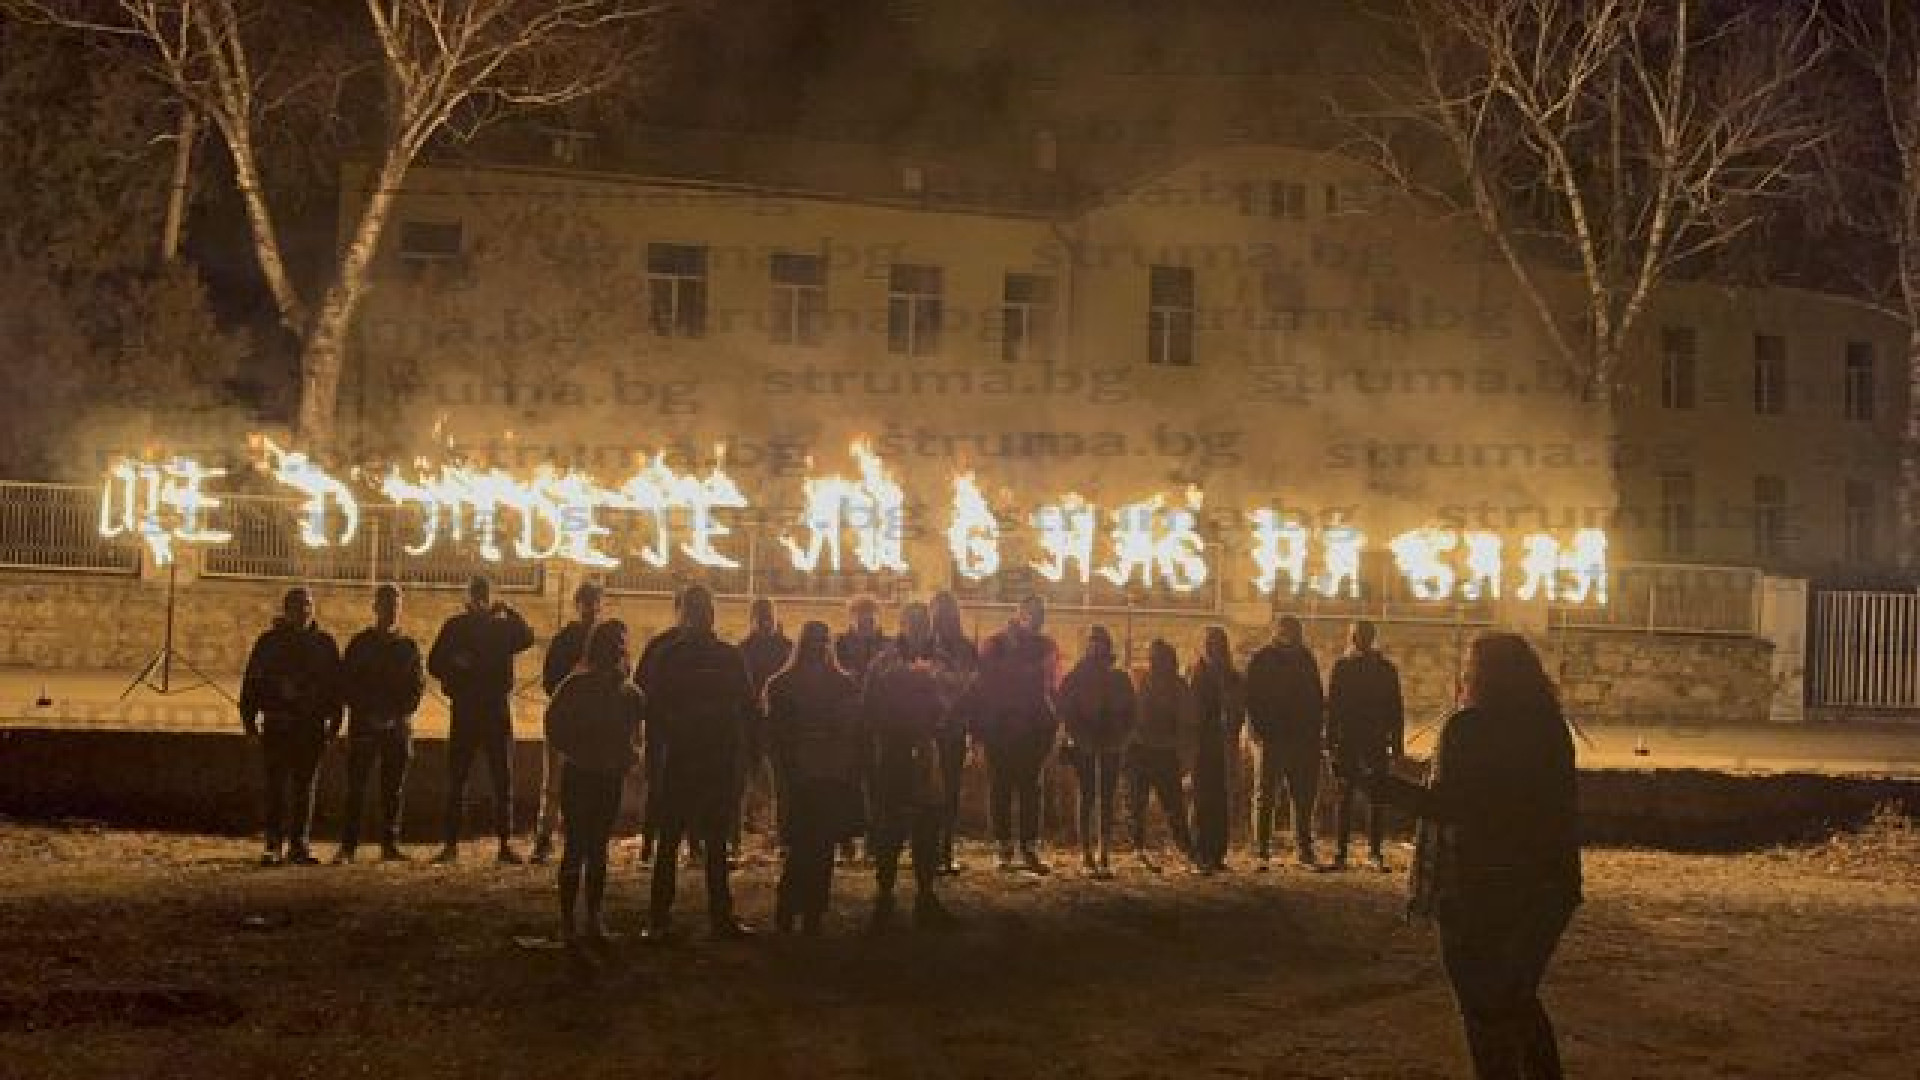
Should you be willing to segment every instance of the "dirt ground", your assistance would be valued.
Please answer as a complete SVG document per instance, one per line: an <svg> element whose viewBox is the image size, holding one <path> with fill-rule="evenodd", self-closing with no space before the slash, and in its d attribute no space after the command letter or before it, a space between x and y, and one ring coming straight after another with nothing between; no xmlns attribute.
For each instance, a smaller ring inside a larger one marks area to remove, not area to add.
<svg viewBox="0 0 1920 1080"><path fill-rule="evenodd" d="M823 938L650 946L628 937L605 972L585 980L557 952L523 947L515 938L551 933L551 880L547 870L468 864L257 869L242 841L0 823L0 1077L629 1077L1076 1076L1445 1077L1466 1075L1465 1054L1430 932L1401 920L1404 874L1152 876L1130 869L1104 884L1064 872L1042 882L974 868L949 888L965 926L951 935L865 934L866 875L843 871L836 889L837 918ZM1920 1008L1920 847L1910 832L1804 850L1707 857L1633 851L1590 851L1588 896L1550 973L1548 994L1571 1074L1592 1077L1914 1077L1920 1070L1911 1021ZM621 930L637 929L642 883L629 864L617 871L612 906ZM772 867L751 865L740 873L741 913L757 920L768 910ZM681 922L702 923L695 873L682 877Z"/></svg>

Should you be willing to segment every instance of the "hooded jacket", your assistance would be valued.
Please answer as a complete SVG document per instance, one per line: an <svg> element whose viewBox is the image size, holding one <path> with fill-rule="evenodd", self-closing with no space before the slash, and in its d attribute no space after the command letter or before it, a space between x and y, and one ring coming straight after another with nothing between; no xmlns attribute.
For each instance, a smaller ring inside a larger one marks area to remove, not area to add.
<svg viewBox="0 0 1920 1080"><path fill-rule="evenodd" d="M514 680L514 657L532 647L535 635L522 616L509 606L481 611L467 610L448 619L432 645L427 667L450 700L478 700L490 697L504 697L512 693Z"/></svg>
<svg viewBox="0 0 1920 1080"><path fill-rule="evenodd" d="M1324 700L1317 660L1307 647L1274 642L1256 650L1248 664L1245 685L1246 712L1253 738L1261 744L1318 752L1322 739Z"/></svg>
<svg viewBox="0 0 1920 1080"><path fill-rule="evenodd" d="M1136 698L1130 676L1113 664L1112 658L1085 657L1069 671L1062 683L1058 697L1061 716L1069 743L1077 749L1099 752L1118 752L1126 746L1136 723Z"/></svg>
<svg viewBox="0 0 1920 1080"><path fill-rule="evenodd" d="M256 730L259 716L327 726L328 731L337 731L342 717L340 657L335 640L314 623L294 624L281 617L255 641L245 669L239 707L243 723L250 734Z"/></svg>
<svg viewBox="0 0 1920 1080"><path fill-rule="evenodd" d="M1401 685L1396 667L1376 649L1341 656L1334 663L1329 680L1326 739L1329 752L1339 762L1390 754L1397 757L1402 751L1404 736L1404 710Z"/></svg>
<svg viewBox="0 0 1920 1080"><path fill-rule="evenodd" d="M344 702L349 714L351 729L355 734L388 731L411 720L418 709L425 691L425 674L420 649L412 637L398 631L369 627L356 634L349 643L340 668Z"/></svg>

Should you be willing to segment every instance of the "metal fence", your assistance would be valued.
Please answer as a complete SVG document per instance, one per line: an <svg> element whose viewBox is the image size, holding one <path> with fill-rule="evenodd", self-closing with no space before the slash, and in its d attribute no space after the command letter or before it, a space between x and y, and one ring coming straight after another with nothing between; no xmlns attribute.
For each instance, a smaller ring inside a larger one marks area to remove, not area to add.
<svg viewBox="0 0 1920 1080"><path fill-rule="evenodd" d="M1811 607L1807 673L1808 704L1813 707L1900 710L1920 709L1920 594L1891 592L1835 591L1814 594Z"/></svg>
<svg viewBox="0 0 1920 1080"><path fill-rule="evenodd" d="M213 527L233 533L231 542L205 550L201 571L204 577L252 580L288 580L321 583L368 583L388 580L419 587L461 588L474 574L485 574L503 592L540 592L544 571L539 564L513 561L489 562L472 549L440 545L418 556L407 551L408 545L417 545L425 524L419 509L388 504L362 504L359 528L349 544L311 548L302 541L299 502L252 496L222 496L222 505L211 514Z"/></svg>
<svg viewBox="0 0 1920 1080"><path fill-rule="evenodd" d="M9 568L137 575L141 566L140 540L130 535L109 539L99 535L100 489L92 487L21 483L0 483L0 567Z"/></svg>
<svg viewBox="0 0 1920 1080"><path fill-rule="evenodd" d="M1626 563L1609 570L1608 601L1607 605L1555 605L1552 614L1553 622L1565 627L1752 636L1758 633L1763 572L1753 568L1661 563Z"/></svg>

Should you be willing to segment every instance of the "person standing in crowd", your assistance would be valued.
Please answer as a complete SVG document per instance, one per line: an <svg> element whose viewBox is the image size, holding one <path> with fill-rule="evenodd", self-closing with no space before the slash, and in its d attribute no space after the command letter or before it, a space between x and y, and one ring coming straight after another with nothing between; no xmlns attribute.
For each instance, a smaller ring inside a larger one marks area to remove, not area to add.
<svg viewBox="0 0 1920 1080"><path fill-rule="evenodd" d="M1547 966L1583 895L1574 746L1558 697L1533 647L1519 634L1495 633L1479 636L1470 646L1460 708L1446 720L1439 735L1426 786L1415 785L1383 770L1362 774L1363 784L1419 816L1409 907L1411 916L1431 918L1438 926L1442 959L1462 1016L1476 1076L1484 1080L1561 1077L1555 1032L1538 994Z"/></svg>
<svg viewBox="0 0 1920 1080"><path fill-rule="evenodd" d="M657 764L661 758L653 741L658 726L650 723L645 726L644 735L645 741L642 765L642 808L638 862L641 867L650 867L657 844L658 800ZM680 620L684 590L675 590L672 599L673 624L651 637L643 648L635 667L634 680L645 696L651 693L645 681L653 666L653 657L681 635Z"/></svg>
<svg viewBox="0 0 1920 1080"><path fill-rule="evenodd" d="M1290 803L1297 864L1304 868L1318 869L1314 843L1316 801L1321 773L1324 697L1317 661L1305 644L1302 625L1296 617L1286 615L1278 621L1274 639L1251 657L1246 680L1246 703L1255 754L1256 783L1252 803L1254 853L1258 871L1270 869L1274 833L1283 783Z"/></svg>
<svg viewBox="0 0 1920 1080"><path fill-rule="evenodd" d="M1194 665L1188 680L1195 714L1195 746L1191 776L1193 804L1193 859L1196 869L1204 874L1224 873L1229 845L1229 770L1246 716L1246 682L1234 665L1230 643L1223 627L1211 626L1205 631L1201 656Z"/></svg>
<svg viewBox="0 0 1920 1080"><path fill-rule="evenodd" d="M1045 609L1041 597L1028 596L1007 626L989 638L982 649L979 677L982 714L980 722L990 770L993 825L1001 871L1023 870L1041 876L1051 871L1039 854L1043 774L1058 734L1053 695L1059 676L1059 653L1054 641L1044 633ZM1016 835L1020 846L1020 863L1014 863Z"/></svg>
<svg viewBox="0 0 1920 1080"><path fill-rule="evenodd" d="M678 631L652 651L639 682L648 702L648 749L660 759L651 776L657 786L657 846L653 859L648 939L662 942L672 937L671 912L676 893L678 856L683 839L699 839L704 860L710 930L716 939L738 939L752 932L734 916L726 840L738 805L740 764L753 704L746 665L737 647L715 636L713 596L705 586L692 585L680 595Z"/></svg>
<svg viewBox="0 0 1920 1080"><path fill-rule="evenodd" d="M848 603L849 628L835 638L834 648L839 666L862 687L870 665L888 643L880 625L878 604L872 596L862 594L852 598ZM839 850L842 863L850 865L856 862L858 854L854 842L850 840L841 845Z"/></svg>
<svg viewBox="0 0 1920 1080"><path fill-rule="evenodd" d="M283 857L290 864L311 865L317 862L309 843L318 770L327 740L338 734L342 720L339 687L340 654L334 639L315 624L312 596L306 588L292 588L284 594L281 613L253 645L244 674L239 709L244 731L261 739L266 784L263 865L277 865Z"/></svg>
<svg viewBox="0 0 1920 1080"><path fill-rule="evenodd" d="M620 620L594 621L586 643L583 669L566 676L555 690L545 717L545 741L561 761L556 779L565 842L558 874L561 940L571 951L584 941L600 948L609 939L603 916L610 839L621 801L626 776L638 760L644 715L644 698L630 678L629 634ZM583 885L585 908L584 934L575 918Z"/></svg>
<svg viewBox="0 0 1920 1080"><path fill-rule="evenodd" d="M445 622L429 652L428 671L440 684L450 706L445 843L435 862L457 862L464 817L466 782L476 756L484 753L488 760L498 839L497 860L505 865L523 862L511 843L513 826L512 761L514 750L511 701L514 685L514 658L534 645L534 633L524 618L511 606L493 599L491 581L478 575L469 582L467 608Z"/></svg>
<svg viewBox="0 0 1920 1080"><path fill-rule="evenodd" d="M572 674L584 668L587 644L596 625L601 621L605 590L597 583L585 580L576 587L573 597L577 617L558 632L550 643L542 665L542 687L550 702L562 683ZM532 862L544 865L551 857L552 839L560 809L559 783L560 755L555 747L549 744L544 747L541 791Z"/></svg>
<svg viewBox="0 0 1920 1080"><path fill-rule="evenodd" d="M963 627L961 607L952 590L941 590L933 596L930 607L935 651L941 662L936 666L944 685L943 698L948 704L937 735L944 802L940 816L939 847L941 872L949 876L960 874L962 868L955 855L955 844L969 741L977 710L976 682L979 664L978 649Z"/></svg>
<svg viewBox="0 0 1920 1080"><path fill-rule="evenodd" d="M739 643L746 664L755 704L753 728L743 761L742 804L748 791L757 790L771 807L775 837L785 834L778 820L784 809L777 770L770 770L766 739L765 689L772 676L784 668L791 658L794 644L781 632L772 599L762 596L753 598L749 610L750 633ZM731 841L736 855L741 851L745 819L743 812L735 817Z"/></svg>
<svg viewBox="0 0 1920 1080"><path fill-rule="evenodd" d="M934 889L939 869L939 820L944 805L937 734L948 704L943 697L942 660L934 647L930 615L926 604L909 603L902 609L900 634L874 660L865 679L863 712L868 741L865 748L871 821L867 848L875 864L877 890L871 920L872 929L884 930L891 924L895 908L895 889L902 848L910 845L915 884L914 922L921 928L934 928L952 921Z"/></svg>
<svg viewBox="0 0 1920 1080"><path fill-rule="evenodd" d="M1336 845L1334 867L1343 871L1347 866L1353 804L1359 792L1355 780L1360 775L1385 773L1391 761L1401 756L1404 748L1404 711L1400 679L1396 667L1375 647L1376 627L1364 619L1350 626L1348 652L1335 661L1329 676L1327 711L1327 750L1340 791L1335 809ZM1388 871L1383 848L1385 803L1368 798L1369 865L1376 871Z"/></svg>
<svg viewBox="0 0 1920 1080"><path fill-rule="evenodd" d="M412 723L426 689L422 653L413 638L398 629L403 597L397 585L383 583L374 591L374 624L355 635L347 646L341 668L342 693L348 714L348 785L341 840L336 863L354 862L368 781L377 762L379 770L382 816L381 855L387 862L406 859L399 845L404 785L412 751Z"/></svg>
<svg viewBox="0 0 1920 1080"><path fill-rule="evenodd" d="M1179 671L1176 652L1171 644L1157 637L1149 644L1147 668L1136 691L1138 717L1127 749L1132 845L1143 868L1155 874L1160 869L1147 850L1146 827L1150 798L1157 797L1170 835L1180 856L1192 864L1195 858L1182 783L1181 748L1190 741L1196 724L1193 695ZM1227 816L1223 805L1218 813L1223 826ZM1219 770L1224 783L1224 759Z"/></svg>
<svg viewBox="0 0 1920 1080"><path fill-rule="evenodd" d="M860 692L853 679L840 669L831 647L831 630L823 621L809 621L802 626L799 639L786 665L768 680L764 696L769 748L783 802L779 822L785 852L776 895L776 929L789 934L797 924L807 935L817 935L830 900L835 846L860 831L862 820L861 784L863 741Z"/></svg>
<svg viewBox="0 0 1920 1080"><path fill-rule="evenodd" d="M1128 673L1117 667L1111 635L1104 625L1094 625L1088 630L1084 656L1063 678L1059 695L1060 710L1069 754L1079 783L1077 826L1084 870L1090 876L1111 877L1110 850L1114 825L1114 808L1125 748L1135 725L1136 699Z"/></svg>

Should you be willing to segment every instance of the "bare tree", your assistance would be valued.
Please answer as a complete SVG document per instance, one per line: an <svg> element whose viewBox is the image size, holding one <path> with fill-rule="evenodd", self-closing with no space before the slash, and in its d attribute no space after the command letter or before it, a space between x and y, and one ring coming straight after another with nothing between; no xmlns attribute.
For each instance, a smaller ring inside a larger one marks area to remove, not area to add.
<svg viewBox="0 0 1920 1080"><path fill-rule="evenodd" d="M436 138L465 139L488 122L514 110L556 106L596 93L625 75L671 0L364 0L365 33L385 91L370 186L346 232L346 240L314 302L302 295L287 267L276 209L261 169L262 120L275 104L273 95L308 93L351 77L335 57L319 58L289 79L268 80L263 52L283 66L302 43L283 23L290 5L262 0L30 0L32 10L61 24L138 38L151 48L156 72L184 103L210 123L225 146L247 217L257 261L283 322L301 341L298 433L308 444L326 445L334 436L338 392L353 315L370 284L369 272L396 198L412 166Z"/></svg>
<svg viewBox="0 0 1920 1080"><path fill-rule="evenodd" d="M1759 221L1768 199L1795 191L1822 133L1814 111L1796 88L1827 49L1816 14L1746 4L1703 16L1695 0L1399 0L1406 71L1374 82L1375 102L1343 104L1371 157L1406 187L1475 217L1559 356L1601 400L1610 400L1626 374L1630 343L1652 293L1670 275L1729 245Z"/></svg>

